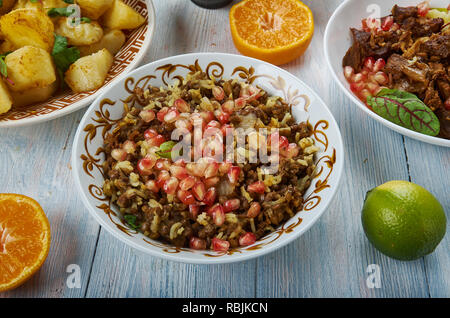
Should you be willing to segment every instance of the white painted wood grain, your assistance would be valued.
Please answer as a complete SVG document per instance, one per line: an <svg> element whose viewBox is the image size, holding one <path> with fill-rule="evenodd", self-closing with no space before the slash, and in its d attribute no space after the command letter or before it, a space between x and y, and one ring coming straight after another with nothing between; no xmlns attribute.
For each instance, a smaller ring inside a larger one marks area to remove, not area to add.
<svg viewBox="0 0 450 318"><path fill-rule="evenodd" d="M450 297L450 260L448 235L433 254L415 262L399 262L386 257L374 249L364 236L360 220L360 213L366 191L384 182L395 179L411 180L429 189L442 203L448 215L449 209L450 150L420 143L392 132L364 115L334 84L324 62L322 40L328 18L341 0L309 0L304 2L313 10L316 26L314 38L305 55L283 67L307 83L325 100L340 125L346 149L345 175L336 198L319 222L300 238L285 248L259 259L235 264L211 266L182 264L160 260L135 251L117 240L98 226L85 209L73 189L69 160L74 131L84 111L44 124L27 128L0 130L0 191L21 193L33 196L41 203L49 217L52 227L52 250L42 270L28 283L12 292L0 294L1 297L276 297ZM198 8L187 0L155 0L157 27L154 41L144 61L148 62L173 55L200 51L238 53L232 43L228 21L228 8L209 10ZM82 269L82 289L68 289L65 284L67 264L78 263ZM381 268L382 288L369 290L366 285L366 269L368 264L378 264Z"/></svg>

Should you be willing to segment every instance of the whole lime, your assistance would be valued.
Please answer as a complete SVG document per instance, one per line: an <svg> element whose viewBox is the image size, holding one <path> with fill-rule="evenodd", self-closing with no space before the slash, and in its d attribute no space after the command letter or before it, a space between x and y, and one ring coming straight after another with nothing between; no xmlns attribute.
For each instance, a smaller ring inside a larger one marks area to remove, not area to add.
<svg viewBox="0 0 450 318"><path fill-rule="evenodd" d="M390 181L371 190L367 193L362 212L362 224L366 235L369 240L378 250L386 255L399 260L415 260L433 252L444 236L446 231L446 216L442 206L432 194L420 186L406 181Z"/></svg>

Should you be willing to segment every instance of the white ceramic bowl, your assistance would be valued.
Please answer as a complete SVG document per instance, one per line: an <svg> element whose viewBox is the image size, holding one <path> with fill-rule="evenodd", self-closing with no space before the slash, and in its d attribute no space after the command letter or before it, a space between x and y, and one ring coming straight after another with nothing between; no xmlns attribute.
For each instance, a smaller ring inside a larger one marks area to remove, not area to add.
<svg viewBox="0 0 450 318"><path fill-rule="evenodd" d="M147 23L136 29L129 31L125 31L127 38L125 43L121 49L115 56L113 66L109 72L104 85L100 88L93 91L82 93L77 93L65 92L53 97L48 101L15 109L14 108L8 112L0 115L0 128L5 127L10 127L27 126L58 118L71 113L89 105L105 90L136 67L141 62L147 51L151 42L155 28L155 13L152 0L123 0L129 5L145 17L147 17Z"/></svg>
<svg viewBox="0 0 450 318"><path fill-rule="evenodd" d="M368 115L391 129L404 135L424 142L436 145L450 147L450 140L426 135L404 128L383 118L372 111L355 95L351 91L348 83L343 74L342 60L352 43L350 31L350 27L361 28L361 20L367 17L372 13L379 8L381 16L385 16L390 14L392 7L396 4L400 6L411 6L419 4L423 0L346 0L338 7L330 19L325 32L324 41L324 47L326 60L330 70L334 78L340 87L355 104ZM448 7L448 0L430 0L431 7Z"/></svg>
<svg viewBox="0 0 450 318"><path fill-rule="evenodd" d="M240 261L256 257L273 251L289 243L307 231L319 218L326 209L337 190L343 169L344 151L340 132L337 123L324 103L316 93L295 76L273 65L254 59L236 55L216 53L194 53L167 58L148 64L130 73L128 77L116 82L100 95L87 111L78 128L73 145L72 164L76 187L85 205L92 216L108 231L120 240L133 247L154 256L176 261L192 263L226 263ZM152 240L145 236L130 229L120 221L116 207L112 206L102 192L103 179L101 165L104 159L101 149L103 142L102 135L113 127L115 119L121 118L123 111L123 99L130 104L134 101L128 99L134 87L145 87L149 84L159 87L171 82L177 76L185 77L188 72L203 70L216 78L237 78L250 81L266 90L271 94L280 96L293 105L293 113L297 121L308 121L314 128L313 138L320 150L317 156L317 167L319 174L313 181L305 196L306 200L304 210L299 212L284 225L251 246L231 250L226 253L219 253L211 251L198 251L185 248L178 248Z"/></svg>

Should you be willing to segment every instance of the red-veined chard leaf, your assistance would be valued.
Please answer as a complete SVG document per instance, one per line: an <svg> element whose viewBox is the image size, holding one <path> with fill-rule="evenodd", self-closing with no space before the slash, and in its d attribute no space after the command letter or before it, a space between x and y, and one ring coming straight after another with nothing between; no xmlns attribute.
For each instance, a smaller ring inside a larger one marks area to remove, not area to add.
<svg viewBox="0 0 450 318"><path fill-rule="evenodd" d="M372 107L373 111L382 117L403 127L428 135L435 136L439 134L440 128L440 121L430 108L426 105L414 94L394 89L383 89L375 96L368 97L367 101L368 105Z"/></svg>

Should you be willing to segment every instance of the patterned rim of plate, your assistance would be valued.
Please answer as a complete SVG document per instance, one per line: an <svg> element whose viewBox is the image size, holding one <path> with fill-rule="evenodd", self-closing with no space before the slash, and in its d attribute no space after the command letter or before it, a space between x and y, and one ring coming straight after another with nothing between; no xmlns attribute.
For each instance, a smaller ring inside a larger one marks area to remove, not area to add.
<svg viewBox="0 0 450 318"><path fill-rule="evenodd" d="M132 31L124 31L127 37L127 40L119 52L115 56L113 65L107 77L105 84L100 88L91 92L72 94L74 93L65 92L45 102L22 107L19 109L12 109L7 113L0 115L0 127L15 127L36 124L58 118L71 113L89 105L106 89L122 77L134 69L143 58L152 40L155 27L155 12L152 0L123 0L146 18L147 22L139 28Z"/></svg>

